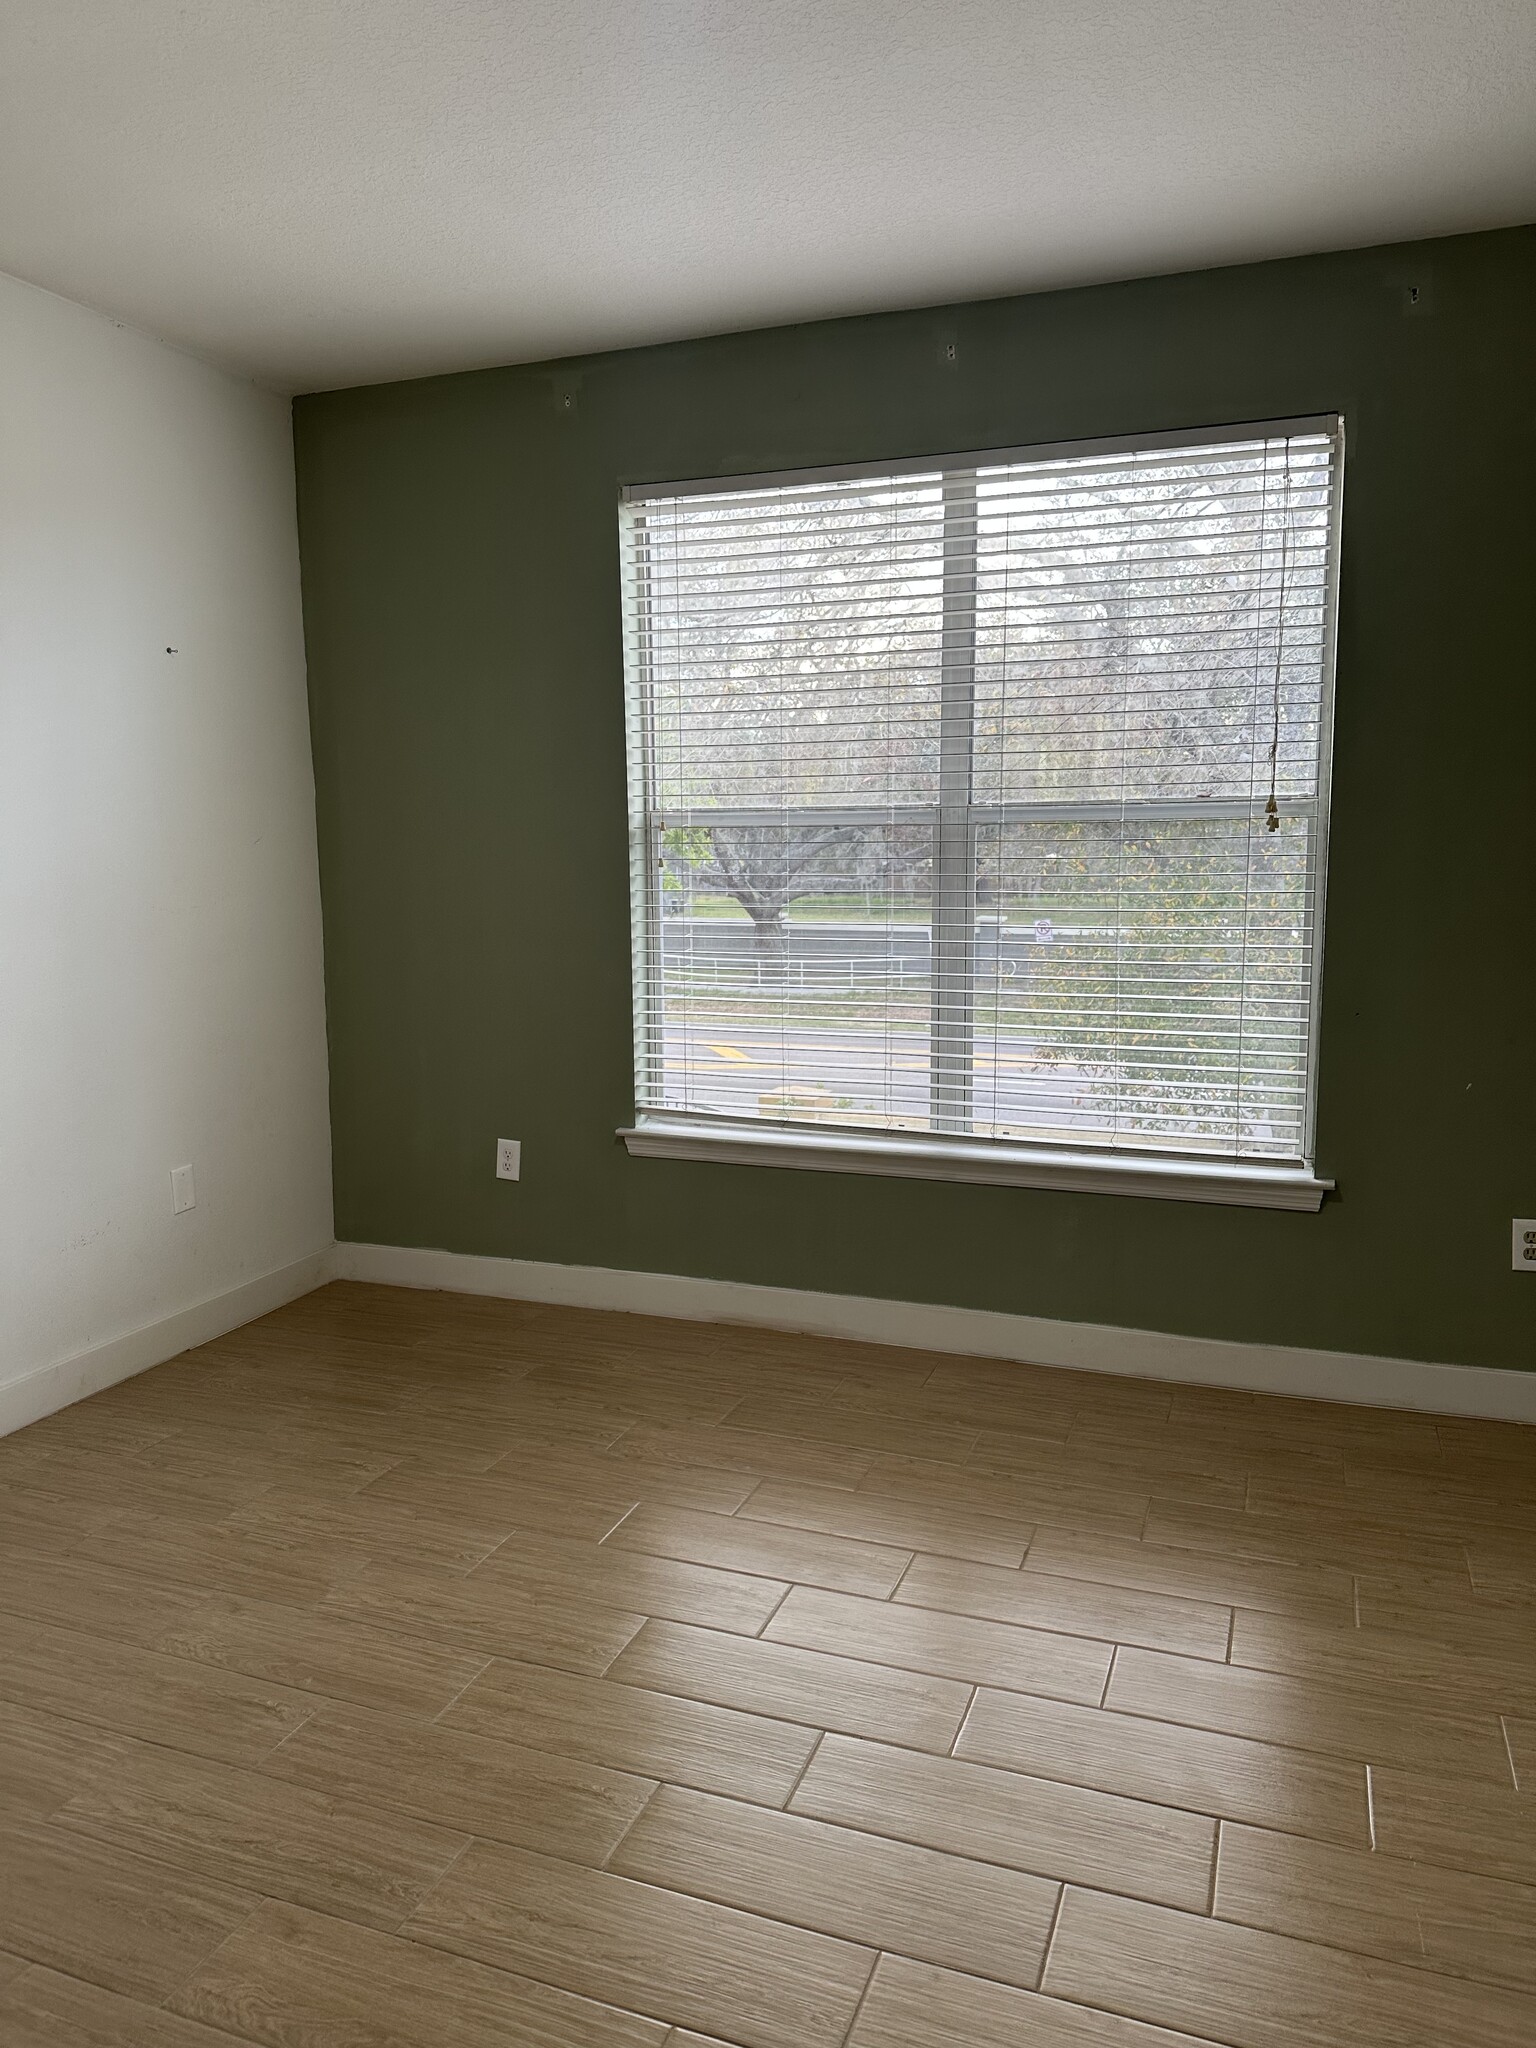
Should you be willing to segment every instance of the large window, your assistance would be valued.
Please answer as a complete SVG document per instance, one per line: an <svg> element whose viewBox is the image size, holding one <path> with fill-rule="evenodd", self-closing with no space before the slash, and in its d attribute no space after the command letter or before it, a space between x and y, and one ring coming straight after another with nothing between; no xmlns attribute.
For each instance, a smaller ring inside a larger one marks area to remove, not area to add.
<svg viewBox="0 0 1536 2048"><path fill-rule="evenodd" d="M845 473L630 489L621 513L629 721L638 1115L631 1146L857 1168L1097 1184L1314 1207L1312 1113L1331 699L1332 596L1342 441L1330 419Z"/></svg>

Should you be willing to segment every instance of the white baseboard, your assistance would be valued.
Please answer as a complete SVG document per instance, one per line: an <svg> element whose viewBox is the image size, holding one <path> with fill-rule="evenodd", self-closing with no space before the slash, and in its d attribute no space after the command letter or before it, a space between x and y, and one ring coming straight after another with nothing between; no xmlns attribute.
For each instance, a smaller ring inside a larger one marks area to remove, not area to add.
<svg viewBox="0 0 1536 2048"><path fill-rule="evenodd" d="M332 1274L333 1256L329 1248L193 1305L159 1321L36 1370L0 1386L0 1437L122 1380L255 1319L324 1283Z"/></svg>
<svg viewBox="0 0 1536 2048"><path fill-rule="evenodd" d="M488 1257L430 1249L343 1243L336 1245L332 1270L337 1278L687 1319L756 1325L895 1345L1247 1391L1536 1423L1536 1372L1424 1362L1410 1359L1199 1337L950 1306L897 1301L685 1276Z"/></svg>
<svg viewBox="0 0 1536 2048"><path fill-rule="evenodd" d="M0 1386L0 1436L269 1312L333 1278L813 1333L884 1344L1283 1395L1536 1423L1536 1373L1199 1337L934 1304L915 1303L677 1275L487 1257L431 1249L343 1243Z"/></svg>

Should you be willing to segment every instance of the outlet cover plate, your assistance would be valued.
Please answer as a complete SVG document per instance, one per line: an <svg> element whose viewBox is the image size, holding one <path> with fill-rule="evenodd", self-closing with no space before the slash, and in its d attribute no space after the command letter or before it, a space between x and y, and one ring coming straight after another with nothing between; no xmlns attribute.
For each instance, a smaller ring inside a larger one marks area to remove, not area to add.
<svg viewBox="0 0 1536 2048"><path fill-rule="evenodd" d="M496 1153L496 1178L514 1181L520 1179L520 1159L521 1141L502 1138L497 1140Z"/></svg>
<svg viewBox="0 0 1536 2048"><path fill-rule="evenodd" d="M1513 1266L1516 1271L1536 1274L1536 1218L1517 1219L1513 1220Z"/></svg>
<svg viewBox="0 0 1536 2048"><path fill-rule="evenodd" d="M173 1206L173 1213L180 1214L195 1208L195 1193L192 1164L186 1164L171 1169L170 1176Z"/></svg>

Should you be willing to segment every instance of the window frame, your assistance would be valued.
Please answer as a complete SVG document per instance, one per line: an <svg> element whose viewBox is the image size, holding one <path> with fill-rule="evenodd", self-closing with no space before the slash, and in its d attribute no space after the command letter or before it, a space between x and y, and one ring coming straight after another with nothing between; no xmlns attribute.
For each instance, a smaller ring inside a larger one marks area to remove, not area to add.
<svg viewBox="0 0 1536 2048"><path fill-rule="evenodd" d="M910 804L664 808L651 803L655 759L647 601L623 605L630 840L636 1097L634 1122L617 1132L631 1155L1162 1197L1232 1205L1316 1210L1335 1183L1314 1169L1345 449L1344 416L1331 414L711 478L625 483L620 489L621 555L643 587L648 572L643 545L634 543L635 515L649 500L911 476L939 480L944 510L937 802ZM1251 800L1194 798L977 803L973 794L977 594L980 560L976 506L978 472L1011 464L1185 448L1325 433L1332 445L1316 788L1311 798L1287 801L1288 814L1306 817L1313 905L1301 1153L1293 1160L979 1136L968 1130L972 1093L976 844L978 831L1022 822L1253 817ZM885 1131L728 1117L641 1102L642 1076L652 1071L661 1025L652 961L662 957L661 892L657 885L663 832L678 825L780 826L796 822L925 826L934 833L929 1131Z"/></svg>

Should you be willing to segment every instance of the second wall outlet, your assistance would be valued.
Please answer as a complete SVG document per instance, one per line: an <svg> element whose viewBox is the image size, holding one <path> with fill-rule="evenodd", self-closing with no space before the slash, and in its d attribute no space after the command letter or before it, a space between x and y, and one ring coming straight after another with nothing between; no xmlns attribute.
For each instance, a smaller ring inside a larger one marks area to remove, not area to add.
<svg viewBox="0 0 1536 2048"><path fill-rule="evenodd" d="M186 1164L171 1169L170 1176L173 1207L173 1213L180 1214L196 1206L192 1164Z"/></svg>
<svg viewBox="0 0 1536 2048"><path fill-rule="evenodd" d="M1513 1270L1536 1273L1536 1218L1513 1219Z"/></svg>
<svg viewBox="0 0 1536 2048"><path fill-rule="evenodd" d="M515 1181L520 1178L520 1141L502 1138L497 1140L496 1153L496 1176L501 1179Z"/></svg>

